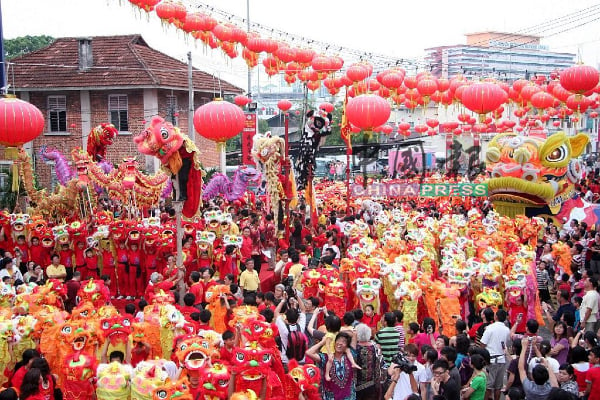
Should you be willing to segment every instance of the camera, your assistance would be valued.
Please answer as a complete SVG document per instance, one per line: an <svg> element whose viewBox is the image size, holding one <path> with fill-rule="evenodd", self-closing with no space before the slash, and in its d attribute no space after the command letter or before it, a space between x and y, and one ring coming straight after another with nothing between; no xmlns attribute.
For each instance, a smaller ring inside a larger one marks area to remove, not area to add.
<svg viewBox="0 0 600 400"><path fill-rule="evenodd" d="M403 353L398 353L392 358L392 362L397 365L395 368L398 368L403 372L410 374L417 371L417 366L414 365L409 362Z"/></svg>

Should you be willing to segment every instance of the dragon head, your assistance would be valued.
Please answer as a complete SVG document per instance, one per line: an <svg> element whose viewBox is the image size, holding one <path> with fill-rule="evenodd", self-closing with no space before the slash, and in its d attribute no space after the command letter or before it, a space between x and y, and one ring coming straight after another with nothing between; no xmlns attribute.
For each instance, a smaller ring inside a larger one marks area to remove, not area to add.
<svg viewBox="0 0 600 400"><path fill-rule="evenodd" d="M176 355L180 364L184 366L189 371L198 371L203 369L205 365L210 364L211 357L218 355L218 350L210 340L191 335L181 340L180 340L176 351Z"/></svg>

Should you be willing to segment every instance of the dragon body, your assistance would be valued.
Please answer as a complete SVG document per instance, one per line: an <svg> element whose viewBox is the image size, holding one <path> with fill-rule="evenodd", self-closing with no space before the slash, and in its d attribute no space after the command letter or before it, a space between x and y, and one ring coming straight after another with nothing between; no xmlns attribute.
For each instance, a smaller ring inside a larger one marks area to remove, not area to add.
<svg viewBox="0 0 600 400"><path fill-rule="evenodd" d="M240 199L243 195L251 181L260 182L261 173L254 168L242 166L237 169L234 175L233 180L221 173L215 174L205 187L203 191L202 199L206 201L211 199L219 195L223 195L225 199L231 202Z"/></svg>

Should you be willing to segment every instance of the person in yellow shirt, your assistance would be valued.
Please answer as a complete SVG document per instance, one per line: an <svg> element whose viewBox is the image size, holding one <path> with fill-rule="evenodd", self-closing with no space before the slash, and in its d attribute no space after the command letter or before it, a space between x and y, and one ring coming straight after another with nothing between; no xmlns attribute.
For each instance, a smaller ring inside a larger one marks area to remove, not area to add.
<svg viewBox="0 0 600 400"><path fill-rule="evenodd" d="M46 269L46 276L50 279L57 279L64 282L66 275L66 269L64 265L60 264L60 258L58 254L53 254L51 259L51 263Z"/></svg>
<svg viewBox="0 0 600 400"><path fill-rule="evenodd" d="M239 281L239 285L243 290L244 295L250 294L254 294L258 291L260 283L259 275L255 269L254 271L254 261L252 258L248 258L245 262L246 269L240 274Z"/></svg>
<svg viewBox="0 0 600 400"><path fill-rule="evenodd" d="M295 284L292 286L298 290L302 290L301 279L302 273L304 266L300 262L300 255L294 251L290 257L292 264L289 269L288 276L293 278L293 283Z"/></svg>

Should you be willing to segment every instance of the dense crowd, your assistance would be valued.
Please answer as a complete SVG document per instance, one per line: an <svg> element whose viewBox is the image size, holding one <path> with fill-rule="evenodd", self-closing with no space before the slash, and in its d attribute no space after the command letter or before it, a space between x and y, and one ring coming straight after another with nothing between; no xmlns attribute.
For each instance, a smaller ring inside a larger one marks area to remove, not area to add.
<svg viewBox="0 0 600 400"><path fill-rule="evenodd" d="M223 232L242 235L239 243L228 243L218 234L210 246L200 246L194 236L183 237L184 263L178 267L174 254L161 254L142 241L86 243L72 239L51 249L43 247L38 238L25 235L9 236L3 230L0 275L5 286L43 285L50 279L64 280L67 290L63 308L70 312L79 304L78 292L87 279L102 279L107 289L106 298L137 322L144 319L144 311L162 291L171 291L177 307L196 332L223 325L220 360L232 363L233 349L240 341L240 326L230 327L237 307L254 306L273 329L282 362L287 369L289 362L314 363L321 371L320 397L324 399L499 399L502 394L511 399L600 399L600 350L597 333L600 296L596 276L600 271L600 236L594 228L574 220L560 227L550 220L538 245L536 257L539 296L551 337L540 336L538 319L527 319L526 295L507 307L484 307L455 323L456 334L448 337L432 317L406 322L402 311L384 307L378 311L369 305L336 315L319 296L305 296L301 278L304 271L324 267L338 269L351 244L344 233L346 225L363 219L369 229L368 236L376 239L378 235L368 210L346 215L345 211L320 208L311 214L303 199L291 214L289 242L261 199L230 205L217 197L204 210L228 213L232 216L221 220ZM17 363L4 373L10 377L0 399L42 399L75 398L68 390L60 390L54 374L37 347L14 356ZM100 349L98 372L114 361L132 369L151 356L147 343L141 342L123 352ZM467 216L470 210L460 203L443 212L432 202L427 204L412 202L403 205L438 220L446 212ZM207 296L215 285L226 285L228 291L219 295L227 310L224 314L212 315ZM567 245L572 256L571 275L558 262L551 246L557 242ZM152 213L164 224L175 220L174 210L164 206ZM105 200L99 205L115 217L126 213L121 206ZM163 367L174 381L180 372L176 357ZM593 178L579 186L582 195L599 188ZM491 207L486 200L470 205L485 215ZM401 205L390 201L382 207L391 209ZM266 399L266 388L257 395ZM470 298L470 309L478 310ZM232 382L229 396L236 389Z"/></svg>

